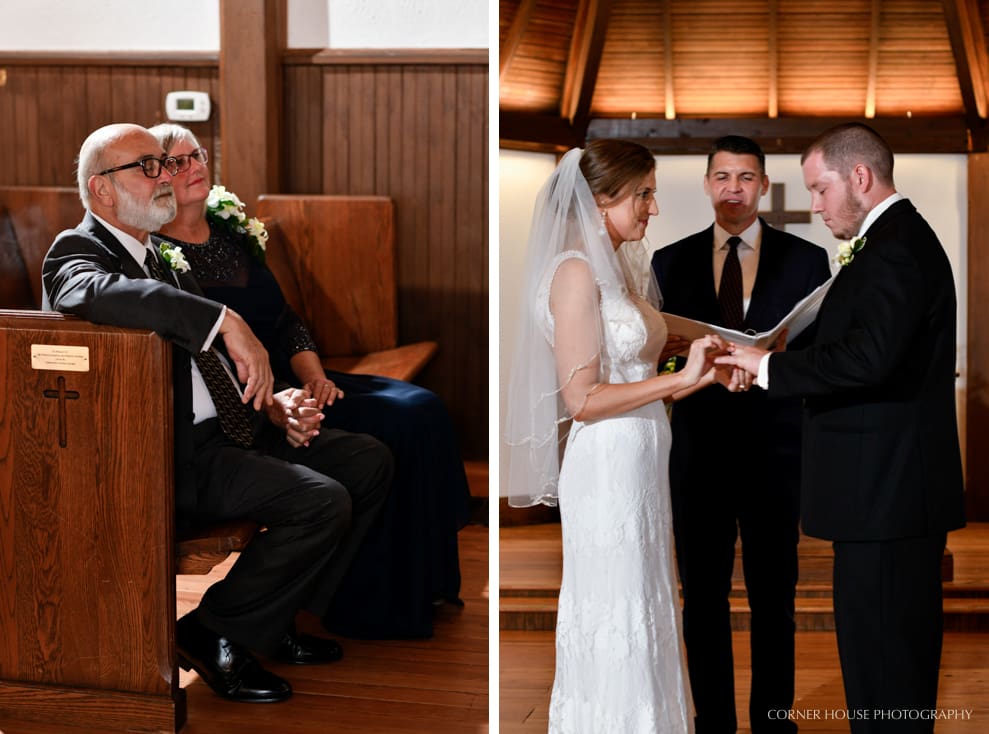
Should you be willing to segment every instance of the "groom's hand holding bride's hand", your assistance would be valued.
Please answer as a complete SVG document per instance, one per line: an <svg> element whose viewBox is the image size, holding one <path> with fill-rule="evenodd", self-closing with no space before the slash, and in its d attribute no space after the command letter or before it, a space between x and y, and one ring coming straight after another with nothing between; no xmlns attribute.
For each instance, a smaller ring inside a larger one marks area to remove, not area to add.
<svg viewBox="0 0 989 734"><path fill-rule="evenodd" d="M752 346L746 346L733 343L727 344L727 354L718 356L715 360L715 364L719 366L737 368L744 371L752 380L758 377L760 363L764 356L772 352L778 352L785 351L788 331L784 329L772 347L771 351Z"/></svg>

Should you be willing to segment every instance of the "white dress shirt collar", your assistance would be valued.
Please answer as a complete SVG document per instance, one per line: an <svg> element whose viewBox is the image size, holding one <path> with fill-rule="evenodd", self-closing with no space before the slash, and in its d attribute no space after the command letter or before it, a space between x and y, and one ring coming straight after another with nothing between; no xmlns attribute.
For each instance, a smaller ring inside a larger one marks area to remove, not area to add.
<svg viewBox="0 0 989 734"><path fill-rule="evenodd" d="M752 250L758 251L761 243L761 237L762 231L761 222L757 216L751 225L737 235L742 241L741 245L745 245ZM727 240L733 235L718 224L714 223L714 247L715 251L721 250L727 247Z"/></svg>
<svg viewBox="0 0 989 734"><path fill-rule="evenodd" d="M857 236L862 237L872 224L891 206L898 201L905 198L902 194L896 192L875 206L867 215L860 228Z"/></svg>
<svg viewBox="0 0 989 734"><path fill-rule="evenodd" d="M131 235L116 227L105 220L90 210L93 217L105 227L114 235L127 251L143 269L147 250L151 245L150 235L148 235L146 241L142 243Z"/></svg>

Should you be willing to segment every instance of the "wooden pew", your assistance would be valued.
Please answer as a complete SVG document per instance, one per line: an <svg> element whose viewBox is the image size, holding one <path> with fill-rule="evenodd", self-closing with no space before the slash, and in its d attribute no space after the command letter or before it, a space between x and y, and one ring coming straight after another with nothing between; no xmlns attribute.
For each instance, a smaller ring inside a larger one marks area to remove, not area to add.
<svg viewBox="0 0 989 734"><path fill-rule="evenodd" d="M394 215L394 204L390 198L377 196L263 195L258 198L257 215L265 222L270 234L266 261L278 280L288 301L309 327L323 359L324 368L353 373L375 374L402 380L412 380L430 360L438 346L431 340L399 346Z"/></svg>
<svg viewBox="0 0 989 734"><path fill-rule="evenodd" d="M17 731L11 720L24 720L104 732L177 731L185 721L185 696L179 685L174 639L176 607L172 437L171 347L152 332L101 326L53 312L0 311L0 730Z"/></svg>

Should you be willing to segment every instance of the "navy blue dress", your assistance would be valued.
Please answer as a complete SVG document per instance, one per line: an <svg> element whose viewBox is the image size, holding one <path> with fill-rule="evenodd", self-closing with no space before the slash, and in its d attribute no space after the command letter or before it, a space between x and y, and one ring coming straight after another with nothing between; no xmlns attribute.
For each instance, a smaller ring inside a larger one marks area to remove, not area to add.
<svg viewBox="0 0 989 734"><path fill-rule="evenodd" d="M333 599L323 620L327 630L351 638L416 638L432 636L433 606L445 601L459 604L460 577L457 532L469 519L469 490L451 420L443 402L431 391L407 382L368 375L355 375L327 370L326 374L346 395L325 410L324 426L373 435L387 445L395 457L395 477L390 496ZM248 253L245 239L211 224L211 240L198 244L168 239L181 246L196 278L208 298L226 304L242 316L269 352L275 379L298 386L299 382L290 369L290 357L303 350L317 350L308 330L288 303L271 271Z"/></svg>

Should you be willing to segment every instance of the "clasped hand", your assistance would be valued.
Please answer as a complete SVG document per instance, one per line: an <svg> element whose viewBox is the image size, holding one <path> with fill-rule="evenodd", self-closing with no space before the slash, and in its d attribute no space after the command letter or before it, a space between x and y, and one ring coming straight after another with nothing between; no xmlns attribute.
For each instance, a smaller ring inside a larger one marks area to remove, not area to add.
<svg viewBox="0 0 989 734"><path fill-rule="evenodd" d="M288 388L273 395L273 403L265 408L267 416L272 423L285 431L287 441L293 448L308 446L310 441L318 435L324 415L321 411L317 402L308 390L296 388Z"/></svg>
<svg viewBox="0 0 989 734"><path fill-rule="evenodd" d="M692 384L699 382L704 376L709 374L713 382L717 382L732 392L747 391L752 383L752 376L744 370L732 365L719 363L721 359L730 354L731 345L718 335L711 334L695 340L691 343L686 365L683 370L683 376Z"/></svg>

